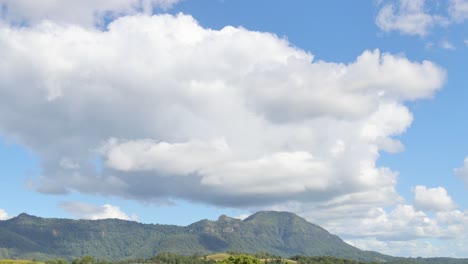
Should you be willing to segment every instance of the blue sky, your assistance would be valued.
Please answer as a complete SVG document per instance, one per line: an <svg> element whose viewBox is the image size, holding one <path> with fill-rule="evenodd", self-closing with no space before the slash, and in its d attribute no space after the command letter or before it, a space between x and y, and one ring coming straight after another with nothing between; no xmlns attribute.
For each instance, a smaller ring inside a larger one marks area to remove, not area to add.
<svg viewBox="0 0 468 264"><path fill-rule="evenodd" d="M222 214L241 218L258 210L285 210L294 212L338 235L359 248L402 256L444 256L467 257L468 235L468 159L467 127L463 120L468 111L465 69L468 52L468 0L332 1L234 1L156 0L91 1L32 4L28 1L0 0L2 7L0 30L0 176L3 191L0 195L0 221L24 212L44 217L83 218L91 219L116 218L135 220L146 223L167 223L185 225L204 218L215 219Z"/></svg>

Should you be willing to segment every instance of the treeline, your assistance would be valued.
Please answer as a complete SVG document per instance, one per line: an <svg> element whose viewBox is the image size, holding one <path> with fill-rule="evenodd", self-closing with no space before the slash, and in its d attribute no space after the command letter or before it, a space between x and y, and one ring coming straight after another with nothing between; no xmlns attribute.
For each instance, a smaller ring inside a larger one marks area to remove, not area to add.
<svg viewBox="0 0 468 264"><path fill-rule="evenodd" d="M329 256L315 256L311 257L305 256L295 256L290 258L292 260L296 261L297 264L353 264L374 263L378 263L376 262L364 262L347 259L338 258Z"/></svg>
<svg viewBox="0 0 468 264"><path fill-rule="evenodd" d="M71 264L113 264L113 262L110 262L104 259L97 259L91 256L85 256L81 258L77 258L72 261ZM45 264L69 264L69 262L67 260L63 259L53 259L49 260L47 260L46 259Z"/></svg>
<svg viewBox="0 0 468 264"><path fill-rule="evenodd" d="M123 261L110 262L104 259L97 259L91 256L85 256L81 258L76 258L70 263L66 260L62 259L57 259L47 260L44 264L375 264L380 262L365 262L328 256L303 256L299 255L288 258L284 258L264 252L260 252L252 255L234 252L226 252L226 257L216 260L211 257L214 255L207 255L197 254L189 256L166 252L162 252L157 255L150 258L141 258L122 260ZM462 263L461 260L446 258L397 258L393 261L385 262L389 264L439 264Z"/></svg>
<svg viewBox="0 0 468 264"><path fill-rule="evenodd" d="M206 255L197 254L189 256L166 252L162 252L157 255L150 258L140 258L111 262L104 259L97 259L91 256L86 256L74 259L71 264L358 264L371 263L369 262L361 262L353 260L339 258L326 256L317 257L297 256L289 258L284 258L263 252L258 253L254 255L230 252L229 256L221 260L215 260ZM63 259L55 259L51 260L47 260L44 264L70 264L68 261Z"/></svg>

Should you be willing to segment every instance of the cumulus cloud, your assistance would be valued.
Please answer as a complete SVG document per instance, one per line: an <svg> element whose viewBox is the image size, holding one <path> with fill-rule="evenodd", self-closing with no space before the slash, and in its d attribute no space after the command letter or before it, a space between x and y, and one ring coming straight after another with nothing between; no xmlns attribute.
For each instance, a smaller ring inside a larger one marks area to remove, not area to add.
<svg viewBox="0 0 468 264"><path fill-rule="evenodd" d="M397 31L406 35L413 35L426 36L434 27L439 26L445 27L455 23L461 23L468 19L468 0L452 0L445 2L440 6L448 12L438 12L437 8L430 8L427 4L426 0L397 0L383 5L379 11L375 21L378 27L384 32ZM447 41L441 41L441 47L445 49L454 49L453 45Z"/></svg>
<svg viewBox="0 0 468 264"><path fill-rule="evenodd" d="M5 220L9 219L9 217L6 211L5 210L0 208L0 220Z"/></svg>
<svg viewBox="0 0 468 264"><path fill-rule="evenodd" d="M107 157L106 164L110 167L122 171L150 171L159 170L168 174L188 175L213 166L226 160L230 152L229 147L224 139L214 140L210 142L194 141L173 144L165 142L158 142L148 139L144 140L126 141L121 142L117 139L110 139L101 149L102 153Z"/></svg>
<svg viewBox="0 0 468 264"><path fill-rule="evenodd" d="M457 225L466 226L467 223L468 225L468 211L462 212L458 210L454 210L452 211L445 211L437 212L436 216L437 220L440 224L452 225L453 224Z"/></svg>
<svg viewBox="0 0 468 264"><path fill-rule="evenodd" d="M465 227L468 223L468 211L463 212L456 209L456 206L444 188L427 188L423 186L418 186L414 189L415 195L414 205L405 204L402 200L391 210L383 208L369 206L361 208L357 205L343 210L347 216L345 220L337 215L333 218L333 209L327 208L322 208L317 211L309 210L302 205L292 208L302 212L304 216L313 221L320 223L332 232L338 234L353 244L363 249L370 249L388 253L415 256L419 252L424 256L438 255L463 256L461 248L456 252L451 248L443 248L436 245L429 244L419 249L414 245L424 245L422 240L430 238L434 241L440 240L449 241L462 241L468 237L468 231ZM401 251L401 245L407 245L406 249L412 251ZM353 209L357 209L357 215ZM350 230L349 226L355 227ZM331 213L331 217L326 216Z"/></svg>
<svg viewBox="0 0 468 264"><path fill-rule="evenodd" d="M456 49L454 45L448 41L446 40L445 40L441 42L440 45L443 49L450 50L454 50Z"/></svg>
<svg viewBox="0 0 468 264"><path fill-rule="evenodd" d="M367 215L355 218L351 220L356 228L350 229L339 220L329 223L329 228L342 235L347 238L359 239L371 237L387 241L405 241L429 237L438 237L442 234L436 222L431 219L422 211L416 210L412 205L399 204L392 210L389 213L382 208L372 208L367 211ZM348 221L348 227L352 223Z"/></svg>
<svg viewBox="0 0 468 264"><path fill-rule="evenodd" d="M468 19L468 0L451 0L449 6L449 13L452 19L457 22L462 22Z"/></svg>
<svg viewBox="0 0 468 264"><path fill-rule="evenodd" d="M102 0L98 1L90 0L72 1L74 0L48 1L12 0L0 0L0 7L2 7L2 12L0 17L9 22L16 24L34 24L42 20L51 20L63 23L68 23L92 26L103 23L105 19L110 19L119 16L140 13L152 13L153 8L169 8L179 0Z"/></svg>
<svg viewBox="0 0 468 264"><path fill-rule="evenodd" d="M428 188L424 186L417 186L413 189L415 196L414 201L414 205L417 209L425 211L451 211L456 208L456 205L445 189L445 188L441 187L433 188Z"/></svg>
<svg viewBox="0 0 468 264"><path fill-rule="evenodd" d="M431 27L432 27L437 23L438 18L427 13L424 8L425 0L399 0L398 5L394 4L387 4L382 7L379 12L376 19L376 23L379 28L384 31L397 31L407 35L416 35L423 36L427 34Z"/></svg>
<svg viewBox="0 0 468 264"><path fill-rule="evenodd" d="M457 252L459 254L464 252L460 247L458 251L453 250L455 245L450 247L444 246L439 246L438 244L427 241L413 240L415 241L383 241L372 238L370 239L362 239L346 240L346 242L350 244L363 250L376 251L381 253L395 256L412 257L418 256L431 257L447 256L448 257L453 256L457 256Z"/></svg>
<svg viewBox="0 0 468 264"><path fill-rule="evenodd" d="M442 240L450 240L454 241L466 239L468 236L468 230L465 229L468 219L468 213L456 210L439 212L432 216L420 210L415 209L413 205L399 204L393 210L387 211L382 208L372 208L368 210L367 215L344 220L342 219L337 219L333 221L328 221L324 226L329 230L348 240L365 242L377 240L383 243L394 242L399 242L406 243L428 238ZM355 227L350 230L349 226Z"/></svg>
<svg viewBox="0 0 468 264"><path fill-rule="evenodd" d="M39 192L61 194L71 191L117 196L141 201L159 203L179 199L223 206L250 207L297 203L308 208L331 212L337 216L351 208L355 209L354 214L365 214L369 208L393 205L401 199L396 191L397 172L375 165L381 151L396 152L403 150L403 144L394 137L405 133L414 118L404 102L432 97L445 83L445 71L430 61L414 62L404 57L373 50L365 51L350 63L314 61L313 55L272 34L231 27L215 30L202 28L191 16L181 15L141 15L122 17L110 23L106 31L44 21L30 28L1 27L0 32L0 134L26 146L39 156L43 173L34 182Z"/></svg>
<svg viewBox="0 0 468 264"><path fill-rule="evenodd" d="M464 160L463 166L459 168L455 168L454 171L455 175L462 179L465 183L465 185L468 189L468 158L467 156Z"/></svg>
<svg viewBox="0 0 468 264"><path fill-rule="evenodd" d="M89 219L93 220L102 219L111 219L134 220L135 222L139 218L135 215L128 216L127 214L121 211L119 207L108 204L105 204L101 206L97 206L85 203L77 202L64 202L60 204L61 208L71 214L75 217L81 219Z"/></svg>
<svg viewBox="0 0 468 264"><path fill-rule="evenodd" d="M412 205L405 204L401 199L393 209L388 209L356 203L352 206L344 204L328 207L322 205L313 207L305 203L299 204L290 204L287 210L294 210L313 222L318 223L333 233L338 234L348 242L364 250L375 250L388 254L404 256L416 256L420 255L427 256L464 256L464 246L468 235L468 231L465 227L468 223L468 211L463 212L456 209L449 198L448 206L439 211L429 213ZM430 189L426 188L419 188L418 192L424 192L442 196L442 200L446 200L448 195L443 191L437 188ZM451 246L440 246L439 240L443 240L445 244ZM431 238L432 243L426 240ZM447 210L450 205L451 209Z"/></svg>
<svg viewBox="0 0 468 264"><path fill-rule="evenodd" d="M239 219L243 220L249 217L251 215L249 214L243 214L233 217Z"/></svg>

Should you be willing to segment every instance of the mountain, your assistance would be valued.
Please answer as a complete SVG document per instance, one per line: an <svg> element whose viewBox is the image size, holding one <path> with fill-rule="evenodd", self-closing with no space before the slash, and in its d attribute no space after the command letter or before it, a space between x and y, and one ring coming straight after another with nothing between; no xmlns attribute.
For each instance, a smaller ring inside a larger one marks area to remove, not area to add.
<svg viewBox="0 0 468 264"><path fill-rule="evenodd" d="M33 258L40 259L60 257L70 259L86 255L113 260L145 257L149 257L165 251L188 255L198 253L204 254L208 253L229 251L250 253L265 252L286 257L294 255L321 256L332 256L357 260L372 261L391 261L395 258L374 252L363 251L347 244L336 235L331 234L319 226L308 222L304 219L292 213L268 211L254 214L244 220L240 220L223 215L216 221L203 220L184 227L172 225L143 224L135 222L115 219L97 220L78 220L43 218L22 214L14 218L0 222L0 258Z"/></svg>

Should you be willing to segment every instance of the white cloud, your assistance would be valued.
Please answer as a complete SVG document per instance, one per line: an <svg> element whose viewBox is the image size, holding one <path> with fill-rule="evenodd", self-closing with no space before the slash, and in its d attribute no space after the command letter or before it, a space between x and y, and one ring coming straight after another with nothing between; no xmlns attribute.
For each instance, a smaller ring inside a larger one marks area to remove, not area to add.
<svg viewBox="0 0 468 264"><path fill-rule="evenodd" d="M444 256L461 257L465 256L468 235L468 231L465 227L468 223L468 212L462 212L457 210L438 212L432 216L420 210L416 210L412 205L399 204L392 210L388 211L381 208L368 208L367 215L354 215L351 207L349 211L351 215L344 218L326 221L323 226L333 233L338 234L348 242L364 250L374 250L383 253L402 256ZM311 212L309 217L314 218L315 214ZM348 213L344 210L343 215ZM353 229L348 227L353 225Z"/></svg>
<svg viewBox="0 0 468 264"><path fill-rule="evenodd" d="M437 217L437 221L441 224L450 225L459 225L462 227L468 224L468 211L462 212L458 210L454 210L452 211L445 211L437 212L436 217Z"/></svg>
<svg viewBox="0 0 468 264"><path fill-rule="evenodd" d="M445 40L441 42L440 45L443 49L451 50L455 50L456 49L454 45L448 41L446 40Z"/></svg>
<svg viewBox="0 0 468 264"><path fill-rule="evenodd" d="M414 205L416 209L427 211L451 211L455 209L456 205L445 189L445 188L441 187L433 188L428 188L424 186L416 186L414 189L415 198L414 199Z"/></svg>
<svg viewBox="0 0 468 264"><path fill-rule="evenodd" d="M386 241L378 240L374 238L368 239L360 239L346 240L346 242L350 244L363 250L373 251L394 256L411 257L421 256L428 257L453 256L454 252L453 247L449 248L445 246L441 246L435 245L429 241L422 241L418 240L408 241ZM462 250L457 253L463 252Z"/></svg>
<svg viewBox="0 0 468 264"><path fill-rule="evenodd" d="M454 169L454 171L455 175L459 177L465 182L465 185L468 189L468 158L467 156L464 160L463 166L459 168Z"/></svg>
<svg viewBox="0 0 468 264"><path fill-rule="evenodd" d="M462 22L468 19L468 0L451 0L449 4L449 13L452 19L457 22Z"/></svg>
<svg viewBox="0 0 468 264"><path fill-rule="evenodd" d="M422 211L416 210L413 206L409 205L399 204L392 211L387 212L382 208L368 208L367 214L350 220L348 219L346 224L339 219L334 222L328 223L327 227L331 230L345 237L356 239L373 237L380 240L391 241L407 241L421 238L434 237L444 237L446 230L439 226L436 221L430 218L427 214ZM356 228L349 229L350 224Z"/></svg>
<svg viewBox="0 0 468 264"><path fill-rule="evenodd" d="M421 211L415 211L410 205L401 205L396 208L389 214L382 210L375 210L369 214L369 217L361 222L349 222L347 226L352 225L356 229L345 241L363 250L372 250L387 254L399 256L414 256L436 257L440 256L453 257L462 257L466 256L466 246L468 246L468 231L465 227L468 223L468 212L460 212L459 210L439 212L432 218ZM343 222L343 227L347 225Z"/></svg>
<svg viewBox="0 0 468 264"><path fill-rule="evenodd" d="M468 47L468 40L464 40L465 45L467 45Z"/></svg>
<svg viewBox="0 0 468 264"><path fill-rule="evenodd" d="M424 8L425 0L399 0L398 5L392 4L387 4L382 7L377 16L376 23L380 29L386 32L391 31L400 31L402 34L423 36L427 34L430 29L437 23L438 18L426 13Z"/></svg>
<svg viewBox="0 0 468 264"><path fill-rule="evenodd" d="M376 23L379 28L385 32L394 31L398 31L403 34L408 35L413 35L426 36L434 27L446 27L456 23L463 23L468 17L468 0L452 0L431 5L427 4L426 0L398 0L397 3L393 2L386 4L380 9L376 19ZM447 49L452 49L453 45L446 41L442 41L441 47ZM445 9L448 12L440 12L439 9Z"/></svg>
<svg viewBox="0 0 468 264"><path fill-rule="evenodd" d="M306 212L317 212L316 218L322 222L337 221L347 214L350 218L366 216L370 208L381 208L401 203L402 198L396 192L397 172L375 165L382 151L394 152L403 151L403 144L394 137L405 133L414 118L404 102L432 97L445 83L445 70L428 61L416 62L377 50L365 51L351 63L314 61L312 55L271 34L230 27L214 30L202 28L192 17L184 15L165 15L151 16L140 15L123 17L111 22L107 31L45 22L30 28L1 27L0 34L0 134L28 147L40 158L42 175L35 182L37 190L46 193L65 193L71 191L116 196L140 201L158 203L181 199L215 205L247 208L281 206ZM96 170L95 159L103 160L102 169Z"/></svg>
<svg viewBox="0 0 468 264"><path fill-rule="evenodd" d="M72 170L75 169L79 169L80 167L80 165L73 161L67 158L62 158L60 161L60 166L64 169L68 169Z"/></svg>
<svg viewBox="0 0 468 264"><path fill-rule="evenodd" d="M249 214L242 214L240 215L234 217L234 218L243 220L249 217L251 215Z"/></svg>
<svg viewBox="0 0 468 264"><path fill-rule="evenodd" d="M427 196L432 194L443 201L423 204L431 211L442 209L433 213L428 213L412 205L404 204L404 200L399 200L397 205L392 209L377 208L371 201L367 204L362 203L365 199L350 200L339 203L332 204L294 203L272 209L295 211L310 221L321 225L331 232L337 234L348 242L364 250L373 250L387 254L403 256L444 256L461 257L466 255L465 247L468 237L468 229L464 228L468 225L468 211L463 212L455 209L453 202L444 190L439 189L417 188L418 194L423 193ZM366 200L379 199L378 194L368 194ZM446 210L449 206L452 210Z"/></svg>
<svg viewBox="0 0 468 264"><path fill-rule="evenodd" d="M139 218L135 215L128 216L128 215L121 211L119 207L110 205L111 204L105 204L101 206L96 206L89 204L78 202L64 202L60 204L61 208L71 214L75 217L81 219L89 219L93 220L100 219L111 219L134 220L135 222Z"/></svg>
<svg viewBox="0 0 468 264"><path fill-rule="evenodd" d="M50 20L62 23L67 23L78 24L88 26L92 26L103 23L104 19L114 18L118 16L134 14L142 12L151 14L153 9L158 7L164 9L169 8L179 0L101 0L97 1L93 0L85 0L75 1L71 0L51 1L10 0L0 0L0 6L4 7L3 18L10 22L17 24L22 24L27 23L34 24L43 20Z"/></svg>
<svg viewBox="0 0 468 264"><path fill-rule="evenodd" d="M107 158L106 164L110 167L122 171L150 171L159 170L169 174L187 175L193 173L195 173L223 162L229 157L230 151L224 139L214 140L210 142L195 141L195 140L184 143L178 143L172 144L165 142L158 143L148 139L144 140L129 141L121 142L116 139L111 139L99 149Z"/></svg>
<svg viewBox="0 0 468 264"><path fill-rule="evenodd" d="M299 199L310 191L323 198L374 189L394 187L394 175L374 167L380 149L394 152L402 148L401 143L390 137L403 133L413 119L402 101L430 97L444 83L444 71L430 62L414 63L405 58L368 50L349 65L321 62L311 63L312 55L290 46L287 42L272 35L228 27L218 32L199 27L189 16L126 17L113 22L105 33L47 23L29 30L4 30L9 68L2 68L4 99L18 102L8 107L21 115L39 114L52 106L56 115L39 115L46 125L40 128L16 130L22 118L3 114L5 134L14 134L42 156L45 172L40 189L49 192L71 189L128 196L138 199L173 196L173 188L182 190L175 197L230 203L243 200L237 196L244 194L264 195L267 200ZM99 149L106 161L105 177L94 177L88 161L94 154L89 149ZM19 89L9 92L10 83L28 90L33 97L19 96ZM28 69L21 66L23 60L34 61L43 66ZM168 188L145 191L156 182L166 182ZM74 168L77 172L66 178L63 169ZM45 141L53 134L55 150ZM175 175L189 176L192 181L178 180ZM61 126L63 117L70 121L69 126ZM19 74L29 78L13 78ZM16 43L28 46L20 49ZM95 54L86 60L88 53Z"/></svg>
<svg viewBox="0 0 468 264"><path fill-rule="evenodd" d="M6 211L5 210L0 208L0 220L5 220L9 219L9 217Z"/></svg>

